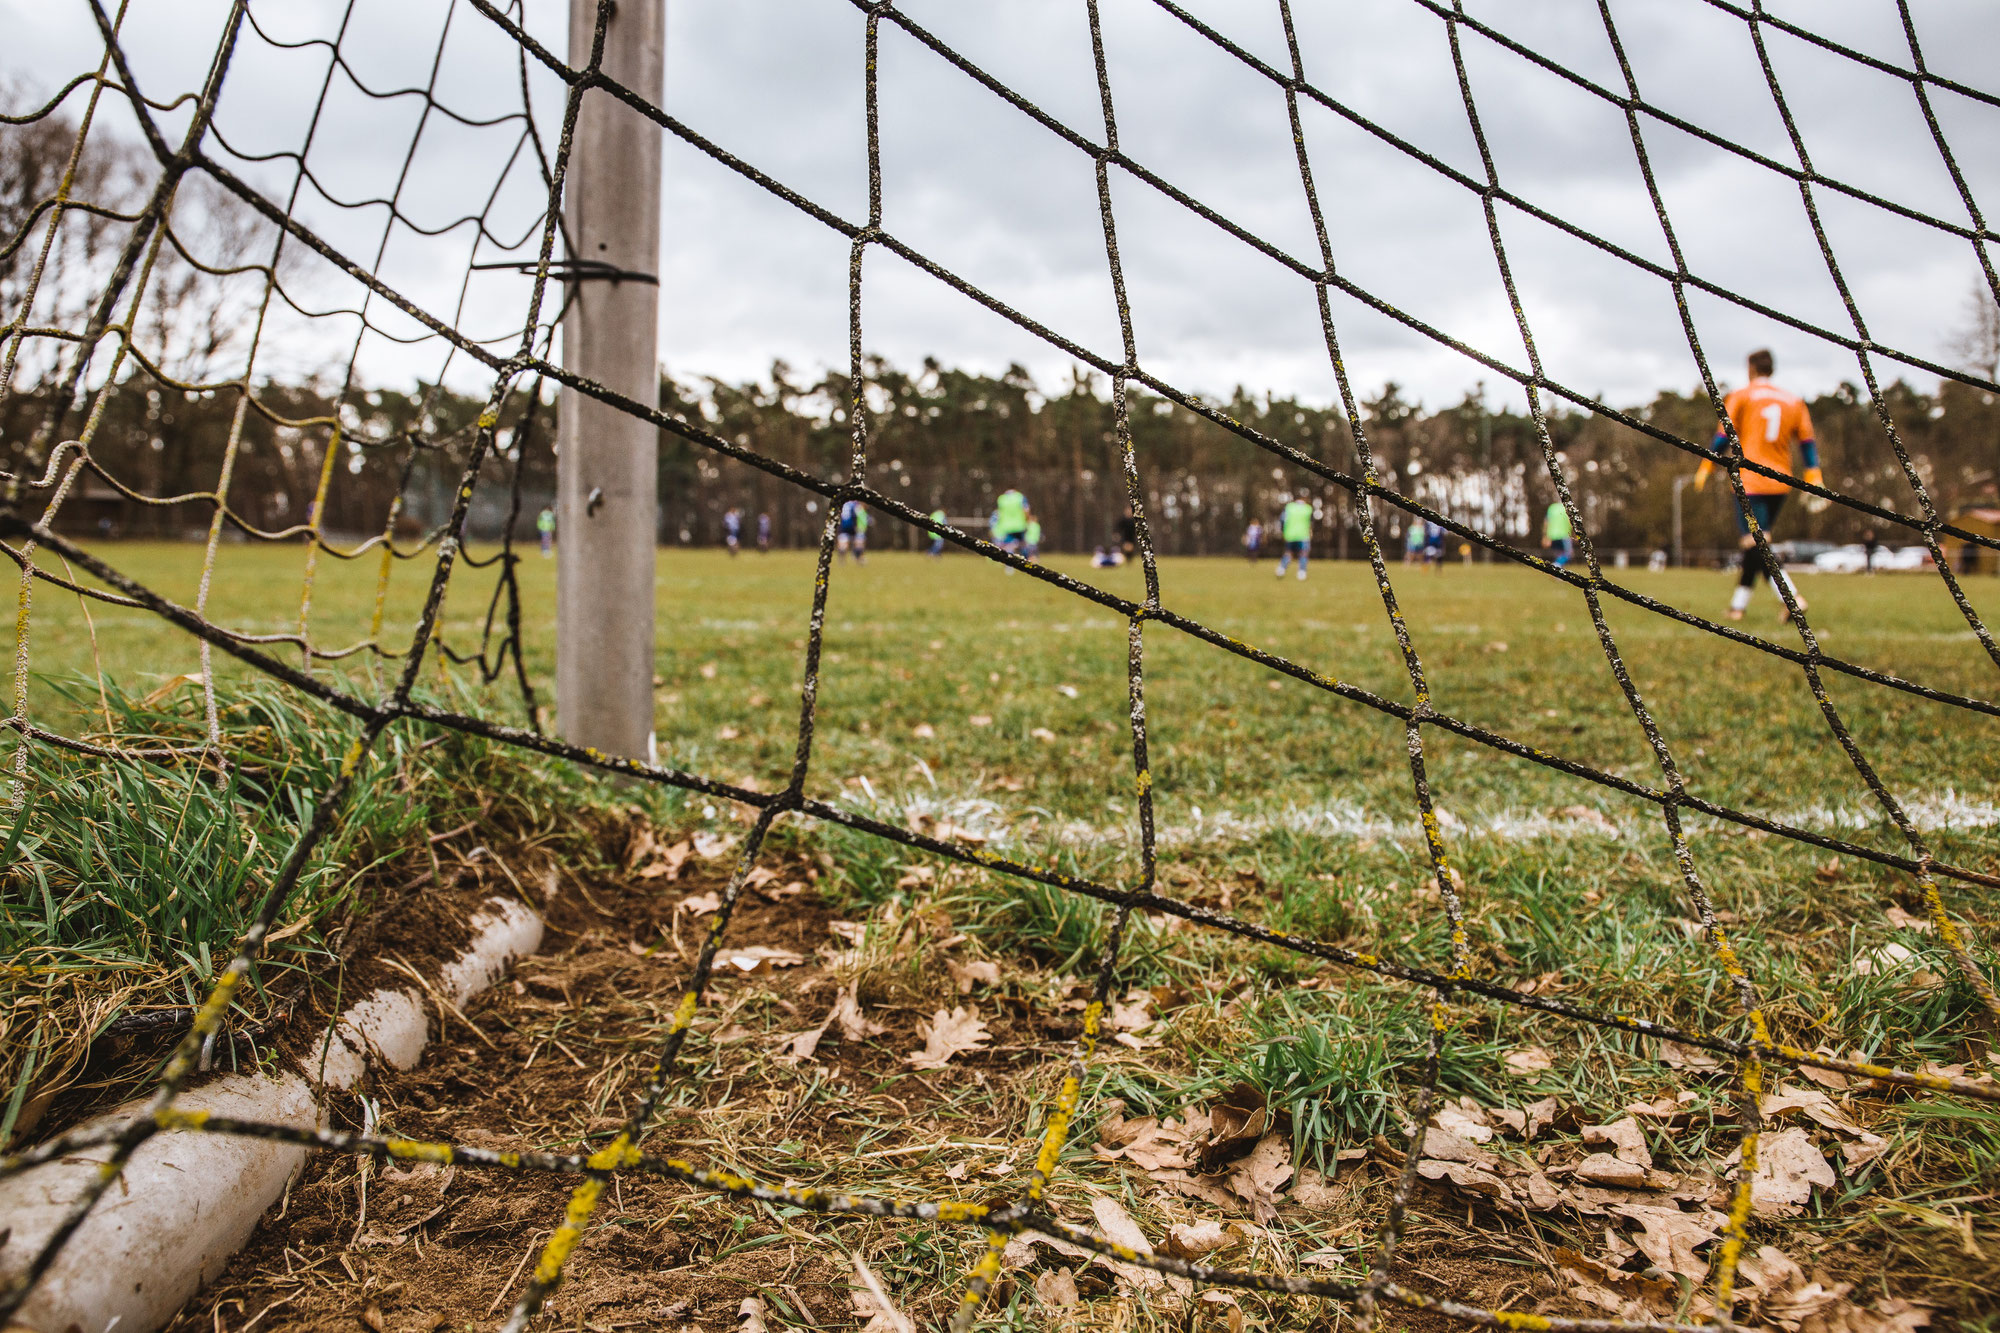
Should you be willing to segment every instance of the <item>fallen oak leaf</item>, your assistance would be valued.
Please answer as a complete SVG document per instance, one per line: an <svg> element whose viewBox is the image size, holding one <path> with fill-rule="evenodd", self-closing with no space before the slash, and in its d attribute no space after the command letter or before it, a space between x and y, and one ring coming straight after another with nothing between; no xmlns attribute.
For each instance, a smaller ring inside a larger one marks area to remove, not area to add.
<svg viewBox="0 0 2000 1333"><path fill-rule="evenodd" d="M920 1022L918 1034L925 1042L924 1050L907 1055L904 1062L920 1070L942 1069L956 1055L985 1049L990 1034L976 1011L960 1006L950 1011L940 1008L928 1023Z"/></svg>
<svg viewBox="0 0 2000 1333"><path fill-rule="evenodd" d="M1054 1270L1038 1273L1033 1280L1032 1289L1037 1299L1047 1305L1059 1307L1077 1304L1082 1299L1077 1286L1074 1275L1069 1267L1065 1266Z"/></svg>
<svg viewBox="0 0 2000 1333"><path fill-rule="evenodd" d="M1433 1115L1433 1124L1440 1129L1475 1143L1483 1144L1491 1141L1495 1133L1483 1116L1476 1116L1458 1108L1446 1106Z"/></svg>
<svg viewBox="0 0 2000 1333"><path fill-rule="evenodd" d="M1582 1131L1583 1142L1589 1146L1610 1146L1616 1159L1650 1169L1653 1160L1642 1130L1636 1119L1629 1115L1607 1125L1585 1127Z"/></svg>
<svg viewBox="0 0 2000 1333"><path fill-rule="evenodd" d="M969 994L975 985L996 986L1001 985L1001 975L997 964L994 960L983 959L960 961L956 959L947 959L947 967L960 995Z"/></svg>
<svg viewBox="0 0 2000 1333"><path fill-rule="evenodd" d="M1509 1071L1517 1075L1525 1076L1553 1068L1553 1060L1545 1049L1538 1046L1530 1046L1510 1052L1502 1059Z"/></svg>
<svg viewBox="0 0 2000 1333"><path fill-rule="evenodd" d="M1254 1219L1260 1223L1269 1222L1277 1217L1276 1198L1293 1175L1288 1136L1271 1132L1260 1138L1249 1154L1234 1165L1227 1176L1228 1187L1249 1206Z"/></svg>
<svg viewBox="0 0 2000 1333"><path fill-rule="evenodd" d="M1196 1260L1214 1251L1226 1248L1236 1243L1242 1238L1239 1230L1212 1219L1200 1219L1190 1223L1177 1223L1170 1226L1164 1248L1169 1255L1186 1260Z"/></svg>
<svg viewBox="0 0 2000 1333"><path fill-rule="evenodd" d="M760 945L750 945L722 951L719 955L719 960L746 973L753 973L761 969L772 969L802 965L805 961L803 956L790 950Z"/></svg>
<svg viewBox="0 0 2000 1333"><path fill-rule="evenodd" d="M1642 1231L1634 1240L1637 1247L1660 1271L1690 1278L1698 1283L1708 1275L1709 1263L1695 1254L1697 1247L1720 1240L1720 1233L1716 1228L1727 1223L1726 1217L1718 1213L1694 1214L1681 1212L1678 1208L1619 1203L1608 1211L1641 1223Z"/></svg>
<svg viewBox="0 0 2000 1333"><path fill-rule="evenodd" d="M1832 1188L1837 1182L1836 1176L1805 1130L1796 1127L1757 1136L1757 1168L1752 1179L1752 1210L1756 1216L1766 1218L1796 1215L1810 1199L1813 1186ZM1741 1162L1740 1147L1724 1160L1727 1167Z"/></svg>

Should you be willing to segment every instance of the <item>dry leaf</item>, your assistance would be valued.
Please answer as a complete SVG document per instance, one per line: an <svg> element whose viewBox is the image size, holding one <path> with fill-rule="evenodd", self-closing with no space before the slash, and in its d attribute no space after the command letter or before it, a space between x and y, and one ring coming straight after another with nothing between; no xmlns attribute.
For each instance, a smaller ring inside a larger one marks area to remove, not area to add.
<svg viewBox="0 0 2000 1333"><path fill-rule="evenodd" d="M1717 1241L1720 1235L1716 1228L1727 1221L1720 1213L1694 1214L1684 1213L1676 1208L1633 1204L1613 1205L1609 1211L1638 1221L1643 1229L1635 1239L1636 1245L1656 1267L1667 1273L1689 1277L1698 1283L1707 1276L1708 1260L1696 1256L1695 1251L1699 1246Z"/></svg>
<svg viewBox="0 0 2000 1333"><path fill-rule="evenodd" d="M721 895L715 891L703 894L689 896L679 903L676 910L690 913L696 916L709 915L720 911L721 903Z"/></svg>
<svg viewBox="0 0 2000 1333"><path fill-rule="evenodd" d="M802 965L805 961L804 956L789 950L760 945L753 945L724 950L718 954L718 961L734 967L745 973Z"/></svg>
<svg viewBox="0 0 2000 1333"><path fill-rule="evenodd" d="M1468 1139L1449 1130L1436 1127L1426 1127L1424 1134L1420 1156L1427 1159L1463 1162L1485 1168L1495 1165L1497 1159Z"/></svg>
<svg viewBox="0 0 2000 1333"><path fill-rule="evenodd" d="M1533 1171L1526 1176L1523 1187L1516 1190L1517 1198L1523 1191L1526 1195L1528 1206L1538 1211L1549 1211L1565 1203L1565 1195L1540 1171Z"/></svg>
<svg viewBox="0 0 2000 1333"><path fill-rule="evenodd" d="M865 1290L852 1293L852 1305L857 1316L867 1316L868 1320L861 1333L916 1333L913 1324L894 1304L873 1272L857 1254L852 1257L853 1267Z"/></svg>
<svg viewBox="0 0 2000 1333"><path fill-rule="evenodd" d="M1204 1255L1236 1243L1241 1237L1239 1232L1212 1219L1203 1219L1190 1223L1179 1223L1169 1226L1165 1248L1170 1255L1187 1260L1196 1260Z"/></svg>
<svg viewBox="0 0 2000 1333"><path fill-rule="evenodd" d="M698 671L702 679L714 680L718 674L718 664L712 661L703 664Z"/></svg>
<svg viewBox="0 0 2000 1333"><path fill-rule="evenodd" d="M1030 737L1045 743L1053 743L1057 738L1053 731L1045 727L1035 727L1030 732Z"/></svg>
<svg viewBox="0 0 2000 1333"><path fill-rule="evenodd" d="M1072 1272L1067 1266L1051 1271L1045 1271L1036 1275L1032 1287L1036 1298L1045 1304L1058 1307L1076 1304L1081 1298Z"/></svg>
<svg viewBox="0 0 2000 1333"><path fill-rule="evenodd" d="M1906 982L1920 989L1935 989L1943 984L1937 974L1914 964L1918 956L1914 950L1898 942L1890 941L1879 946L1853 964L1854 973L1861 976L1877 975L1886 976L1907 973Z"/></svg>
<svg viewBox="0 0 2000 1333"><path fill-rule="evenodd" d="M640 879L650 879L664 877L670 881L677 878L685 862L694 851L691 841L684 840L664 848L657 848L648 831L643 833L629 864L636 866L651 855L652 860L636 872Z"/></svg>
<svg viewBox="0 0 2000 1333"><path fill-rule="evenodd" d="M1885 915L1893 928L1910 930L1927 933L1934 931L1934 924L1926 918L1909 913L1898 904L1891 904L1886 910Z"/></svg>
<svg viewBox="0 0 2000 1333"><path fill-rule="evenodd" d="M1092 1198L1092 1211L1100 1230L1106 1238L1127 1249L1142 1254L1151 1255L1152 1247L1137 1224L1120 1204L1106 1195Z"/></svg>
<svg viewBox="0 0 2000 1333"><path fill-rule="evenodd" d="M1079 696L1079 691L1075 686L1067 684L1059 684L1055 689L1067 698L1074 699Z"/></svg>
<svg viewBox="0 0 2000 1333"><path fill-rule="evenodd" d="M1555 1122L1559 1109L1555 1099L1551 1097L1539 1100L1524 1108L1526 1124L1523 1136L1525 1140L1532 1142L1544 1130Z"/></svg>
<svg viewBox="0 0 2000 1333"><path fill-rule="evenodd" d="M1548 1052L1539 1046L1530 1046L1510 1052L1503 1058L1503 1062L1512 1073L1523 1076L1552 1068L1553 1062Z"/></svg>
<svg viewBox="0 0 2000 1333"><path fill-rule="evenodd" d="M1227 1178L1228 1187L1249 1206L1254 1219L1262 1224L1277 1217L1276 1197L1293 1175L1288 1136L1271 1132L1259 1139L1251 1152L1232 1167Z"/></svg>
<svg viewBox="0 0 2000 1333"><path fill-rule="evenodd" d="M1797 1127L1760 1135L1757 1140L1757 1166L1752 1183L1752 1209L1756 1216L1768 1218L1798 1214L1810 1198L1813 1185L1831 1188L1837 1183L1834 1173L1805 1130ZM1740 1147L1725 1162L1733 1166L1741 1161Z"/></svg>
<svg viewBox="0 0 2000 1333"><path fill-rule="evenodd" d="M1463 1162L1425 1160L1419 1162L1417 1169L1419 1175L1432 1180L1448 1179L1454 1184L1473 1193L1507 1201L1511 1196L1505 1182L1497 1174Z"/></svg>
<svg viewBox="0 0 2000 1333"><path fill-rule="evenodd" d="M1847 1167L1852 1169L1861 1167L1886 1152L1891 1145L1887 1139L1871 1133L1863 1132L1858 1141L1840 1144L1840 1151Z"/></svg>
<svg viewBox="0 0 2000 1333"><path fill-rule="evenodd" d="M719 741L729 741L739 738L742 733L734 726L725 725L717 730L716 737Z"/></svg>
<svg viewBox="0 0 2000 1333"><path fill-rule="evenodd" d="M1193 1166L1193 1152L1185 1127L1170 1118L1163 1122L1150 1117L1127 1121L1121 1117L1115 1121L1108 1121L1100 1131L1100 1141L1094 1152L1099 1158L1109 1160L1124 1159L1150 1172L1182 1170Z"/></svg>
<svg viewBox="0 0 2000 1333"><path fill-rule="evenodd" d="M963 961L948 958L947 966L960 994L969 994L976 985L997 986L1001 984L1000 972L996 962L984 959Z"/></svg>
<svg viewBox="0 0 2000 1333"><path fill-rule="evenodd" d="M1659 1060L1669 1067L1701 1071L1722 1069L1725 1063L1718 1055L1703 1048L1686 1045L1675 1041L1662 1039L1658 1045Z"/></svg>
<svg viewBox="0 0 2000 1333"><path fill-rule="evenodd" d="M1457 1108L1445 1107L1433 1116L1433 1122L1438 1128L1479 1144L1490 1142L1495 1133L1482 1114L1477 1116Z"/></svg>
<svg viewBox="0 0 2000 1333"><path fill-rule="evenodd" d="M969 717L969 723L975 727L987 727L993 724L993 719L990 715L976 714Z"/></svg>
<svg viewBox="0 0 2000 1333"><path fill-rule="evenodd" d="M1291 1200L1301 1206L1311 1211L1322 1211L1335 1205L1343 1196L1340 1192L1328 1187L1326 1176L1310 1167L1298 1171L1290 1191ZM1349 1150L1364 1156L1366 1150Z"/></svg>
<svg viewBox="0 0 2000 1333"><path fill-rule="evenodd" d="M1132 1252L1143 1255L1152 1255L1152 1247L1136 1223L1118 1202L1106 1196L1099 1196L1092 1199L1092 1212L1100 1230L1106 1238ZM1171 1284L1175 1290L1187 1293L1192 1291L1192 1283L1186 1279L1169 1277L1153 1269L1111 1261L1110 1266L1117 1275L1121 1285L1152 1289Z"/></svg>
<svg viewBox="0 0 2000 1333"><path fill-rule="evenodd" d="M1569 1281L1568 1294L1579 1300L1603 1308L1624 1319L1652 1322L1654 1314L1671 1312L1675 1292L1666 1280L1621 1271L1567 1248L1554 1248L1551 1254L1562 1277Z"/></svg>
<svg viewBox="0 0 2000 1333"><path fill-rule="evenodd" d="M737 1317L737 1327L741 1333L770 1333L765 1317L763 1302L759 1298L752 1296L743 1299L738 1308Z"/></svg>
<svg viewBox="0 0 2000 1333"><path fill-rule="evenodd" d="M1619 1160L1646 1168L1651 1168L1653 1160L1641 1128L1633 1117L1627 1116L1608 1125L1585 1127L1582 1131L1583 1142L1589 1146L1609 1146Z"/></svg>
<svg viewBox="0 0 2000 1333"><path fill-rule="evenodd" d="M918 1035L926 1042L924 1050L905 1057L905 1062L920 1070L942 1069L954 1055L984 1049L990 1034L976 1012L961 1006L949 1011L940 1008L928 1023L920 1023Z"/></svg>
<svg viewBox="0 0 2000 1333"><path fill-rule="evenodd" d="M853 980L839 991L825 1020L816 1027L786 1038L782 1044L794 1058L811 1058L829 1028L836 1028L843 1039L853 1041L879 1035L887 1030L885 1026L869 1019L862 1013L858 999L858 980Z"/></svg>
<svg viewBox="0 0 2000 1333"><path fill-rule="evenodd" d="M1595 1184L1627 1189L1644 1187L1653 1173L1646 1167L1607 1153L1595 1153L1586 1157L1573 1168L1576 1178Z"/></svg>
<svg viewBox="0 0 2000 1333"><path fill-rule="evenodd" d="M858 999L858 980L852 981L838 993L827 1021L838 1028L843 1039L853 1041L879 1035L888 1030L885 1026L869 1019L862 1013Z"/></svg>
<svg viewBox="0 0 2000 1333"><path fill-rule="evenodd" d="M1199 1163L1205 1171L1216 1172L1228 1160L1247 1150L1261 1139L1269 1126L1270 1118L1263 1094L1250 1084L1240 1083L1221 1096L1209 1108L1209 1134L1199 1153Z"/></svg>
<svg viewBox="0 0 2000 1333"><path fill-rule="evenodd" d="M925 740L934 739L936 735L935 729L930 723L920 723L912 728L913 738Z"/></svg>
<svg viewBox="0 0 2000 1333"><path fill-rule="evenodd" d="M1140 1031L1151 1025L1154 1020L1150 1011L1154 998L1149 991L1136 990L1129 993L1123 1001L1113 1000L1110 1027L1124 1031Z"/></svg>

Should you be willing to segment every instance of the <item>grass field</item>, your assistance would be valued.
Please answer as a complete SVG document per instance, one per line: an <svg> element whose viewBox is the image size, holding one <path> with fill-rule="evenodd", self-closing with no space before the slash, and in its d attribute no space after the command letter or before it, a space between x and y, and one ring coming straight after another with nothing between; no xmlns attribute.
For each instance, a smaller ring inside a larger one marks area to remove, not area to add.
<svg viewBox="0 0 2000 1333"><path fill-rule="evenodd" d="M977 560L891 553L834 569L810 793L901 823L934 816L1009 854L1129 883L1139 863L1126 682L1126 623L1111 610ZM1146 630L1146 703L1165 889L1280 928L1447 969L1448 940L1427 871L1402 723L1157 625ZM1737 1010L1695 922L1655 806L1427 727L1425 764L1464 897L1475 969L1495 981L1700 1028L1733 1029ZM1398 1132L1393 1094L1423 1050L1424 996L1370 976L1328 978L1305 959L1185 930L1159 917L1136 925L1118 985L1177 998L1141 1048L1111 1048L1092 1076L1093 1105L1118 1096L1129 1114L1168 1115L1245 1081L1289 1120L1296 1163L1333 1173L1335 1152ZM1976 998L1913 915L1924 909L1908 874L1694 816L1694 862L1753 972L1781 1040L1913 1066L1983 1060ZM1439 574L1392 570L1436 710L1648 786L1660 780L1651 752L1607 668L1581 594L1519 568L1451 565ZM1614 601L1607 613L1633 677L1696 795L1891 852L1907 852L1830 734L1797 666ZM812 556L666 552L659 563L657 728L662 762L770 790L790 772ZM1822 1193L1801 1223L1808 1252L1893 1255L1928 1295L1972 1324L1992 1317L2000 1120L1948 1100L1871 1104L1868 1125L1894 1145ZM1109 914L1098 906L832 828L785 832L781 855L818 857L829 910L877 924L942 914L1026 993L1060 996L1062 979L1085 974ZM1662 1162L1713 1168L1729 1147L1725 1085L1664 1065L1630 1038L1489 1005L1465 1005L1448 1041L1443 1088L1489 1107L1554 1096L1592 1125L1628 1104L1700 1085L1719 1119L1655 1141ZM1238 560L1163 563L1164 605L1231 637L1401 703L1414 694L1366 565L1319 562L1303 585ZM568 769L462 741L423 751L413 734L381 765L410 797L368 805L293 914L336 918L357 861L372 862L500 797L551 846L615 869L621 853L559 842L567 811L609 810L634 798ZM1943 860L1988 873L2000 868L2000 722L1829 672L1828 685L1857 742ZM1997 672L1932 575L1800 578L1826 653L1947 691L1992 698ZM192 643L143 612L80 604L45 587L35 594L30 717L71 731L101 727L92 661L134 699L199 666ZM228 546L217 567L210 616L250 633L296 629L303 550ZM292 779L258 788L243 826L282 834L286 814L344 734L343 724L259 705L235 716L300 757ZM322 561L311 616L315 643L336 647L368 633L377 570ZM243 918L220 911L160 932L140 967L170 972L189 993ZM940 953L877 957L861 996L921 1009L954 993ZM553 565L530 554L522 569L527 665L544 702L550 702ZM180 601L194 599L197 548L112 544L105 558ZM1732 580L1719 572L1618 573L1646 595L1718 616ZM426 671L426 689L509 721L523 716L508 681L482 691L469 668ZM1947 883L1947 898L1993 977L1994 891ZM446 611L448 641L475 646L491 574L467 570ZM885 1260L899 1291L948 1282L961 1255L951 1248ZM426 565L399 564L385 607L385 643L406 635ZM731 811L668 796L647 809L676 830L735 827ZM1138 569L1096 570L1057 557L1052 566L1130 599L1142 595ZM152 908L130 903L92 928L99 957ZM685 1107L727 1063L718 1046L698 1045ZM1795 646L1763 591L1744 628ZM1554 1053L1551 1068L1510 1072L1503 1056L1530 1047ZM194 692L182 685L153 704L191 724ZM975 1120L1027 1095L998 1077ZM365 658L319 668L375 690ZM1969 589L1982 610L2000 611L2000 589L1983 579ZM1366 1266L1361 1231L1331 1268ZM91 879L72 838L68 884ZM1555 1224L1571 1245L1601 1222ZM83 947L51 926L36 947ZM798 1023L766 1006L764 1027Z"/></svg>
<svg viewBox="0 0 2000 1333"><path fill-rule="evenodd" d="M826 795L863 776L877 793L911 790L985 798L1115 834L1131 790L1124 621L1106 608L962 556L935 562L897 552L834 571L813 788ZM1147 635L1147 711L1164 822L1267 820L1285 811L1341 810L1361 821L1410 819L1401 722L1288 681L1162 626ZM1607 668L1579 593L1515 567L1453 565L1437 576L1396 568L1398 594L1439 711L1642 782L1657 777L1652 757ZM789 773L811 572L809 552L728 558L713 552L666 552L659 573L658 733L666 762L770 786ZM1697 793L1763 814L1851 814L1873 829L1872 799L1836 749L1797 666L1612 601L1610 622L1636 682ZM1162 564L1164 604L1229 636L1403 704L1413 693L1366 566L1319 562L1308 584L1272 581L1269 563L1187 560ZM1801 578L1826 653L1949 691L1990 698L1997 673L1933 575ZM1891 789L1922 811L1952 792L1980 803L1997 771L1992 721L1828 672L1833 697ZM1591 785L1431 732L1431 777L1443 806L1470 821L1600 799ZM302 549L230 546L222 549L208 610L217 622L254 634L296 631L304 562ZM97 606L91 617L103 669L135 694L199 664L191 641L143 611ZM319 562L311 616L315 644L334 648L364 639L373 613L377 560ZM74 596L38 591L31 669L50 679L90 669L93 645ZM542 701L551 702L553 565L530 554L522 566L526 658ZM186 604L195 600L198 547L132 544L106 547L110 560ZM1637 591L1718 618L1731 581L1720 573L1622 571ZM444 627L455 648L476 647L491 573L461 568ZM429 567L398 561L386 604L382 642L403 643ZM1098 570L1057 557L1051 567L1130 598L1142 595L1138 569ZM1796 648L1766 592L1743 627ZM30 715L61 719L67 703L38 682ZM1973 601L2000 613L2000 584L1975 580ZM503 715L510 705L503 690L487 705ZM1606 813L1641 815L1610 798Z"/></svg>

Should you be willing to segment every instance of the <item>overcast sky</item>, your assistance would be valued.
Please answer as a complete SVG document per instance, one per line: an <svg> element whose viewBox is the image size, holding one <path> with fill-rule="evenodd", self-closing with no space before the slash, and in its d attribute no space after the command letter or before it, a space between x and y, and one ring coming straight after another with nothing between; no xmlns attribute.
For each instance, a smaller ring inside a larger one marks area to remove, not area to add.
<svg viewBox="0 0 2000 1333"><path fill-rule="evenodd" d="M885 22L880 75L885 227L918 250L1064 335L1115 359L1119 342L1089 159ZM453 221L488 211L482 262L533 235L542 190L517 119L471 129L432 115L405 170L421 99L373 101L333 78L307 160L328 194L350 201L391 196L435 239L385 225L382 207L340 210L307 186L298 215L424 305L484 338L518 333L526 287L510 274L480 272L458 307L474 229ZM780 357L807 374L846 361L845 239L669 136L665 163L662 358L674 373L756 378ZM865 216L862 18L848 0L669 0L667 108L687 124L843 217ZM1141 362L1174 384L1215 396L1241 386L1330 402L1335 390L1310 283L1121 172L1111 183ZM1280 89L1146 0L1105 0L1103 21L1122 148L1136 161L1293 256L1318 262ZM1526 365L1475 194L1332 112L1308 105L1303 127L1340 272L1391 305L1515 365ZM1668 261L1620 111L1468 31L1467 72L1503 187L1632 251ZM1533 332L1552 377L1622 405L1698 382L1667 284L1503 205L1499 222ZM1647 117L1640 123L1690 270L1769 305L1848 334L1853 332L1792 182ZM1331 97L1461 171L1482 175L1441 19L1414 0L1294 0L1307 79ZM474 120L519 113L522 91L511 46L468 5L429 0L269 0L252 6L268 38L287 42L336 33L355 76L381 90L437 82L439 100ZM1959 224L1969 219L1907 85L1772 32L1771 57L1817 171ZM1783 162L1796 161L1742 21L1700 0L1612 0L1641 95L1691 122ZM1944 361L1978 271L1972 244L1821 189L1819 207L1844 275L1875 340ZM1103 130L1082 0L904 0L901 9L1085 137ZM1070 359L880 250L867 265L865 345L903 364L925 357L995 372L1018 360L1046 386L1065 379ZM285 50L249 33L232 68L216 127L244 159L301 146L328 70L324 45ZM1394 379L1434 407L1484 380L1492 397L1509 391L1491 372L1340 295L1333 311L1357 389ZM83 0L0 0L0 72L42 93L94 65L100 44ZM162 102L198 85L227 7L223 0L131 0L125 33L144 91ZM1697 293L1691 305L1704 347L1730 382L1750 346L1774 346L1784 380L1809 393L1859 376L1853 354ZM1470 0L1468 12L1606 87L1623 90L1594 0ZM1913 0L1919 35L1933 72L1999 92L2000 10L1984 0ZM1771 10L1901 66L1911 60L1892 0L1788 0ZM2000 212L2000 110L1934 91L1938 119L1989 222ZM354 320L278 314L259 365L276 374L336 367L354 336ZM1275 0L1209 0L1187 6L1266 63L1288 66ZM441 348L367 337L362 371L377 382L437 374ZM358 302L351 283L311 265L294 275L302 304L326 311ZM563 0L529 0L529 25L556 51L566 44ZM280 157L241 169L282 204L292 188L292 165ZM561 86L532 74L537 120L554 125ZM383 314L389 334L416 335L409 321Z"/></svg>

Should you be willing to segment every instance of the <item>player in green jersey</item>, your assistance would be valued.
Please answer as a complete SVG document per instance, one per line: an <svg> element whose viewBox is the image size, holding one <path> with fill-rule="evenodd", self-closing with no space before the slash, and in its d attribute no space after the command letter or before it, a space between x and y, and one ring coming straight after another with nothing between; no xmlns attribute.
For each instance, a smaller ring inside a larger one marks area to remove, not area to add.
<svg viewBox="0 0 2000 1333"><path fill-rule="evenodd" d="M1297 577L1301 582L1306 579L1313 518L1313 505L1302 497L1292 499L1285 504L1281 512L1280 525L1284 549L1275 573L1279 579L1283 578L1294 557L1297 563Z"/></svg>

